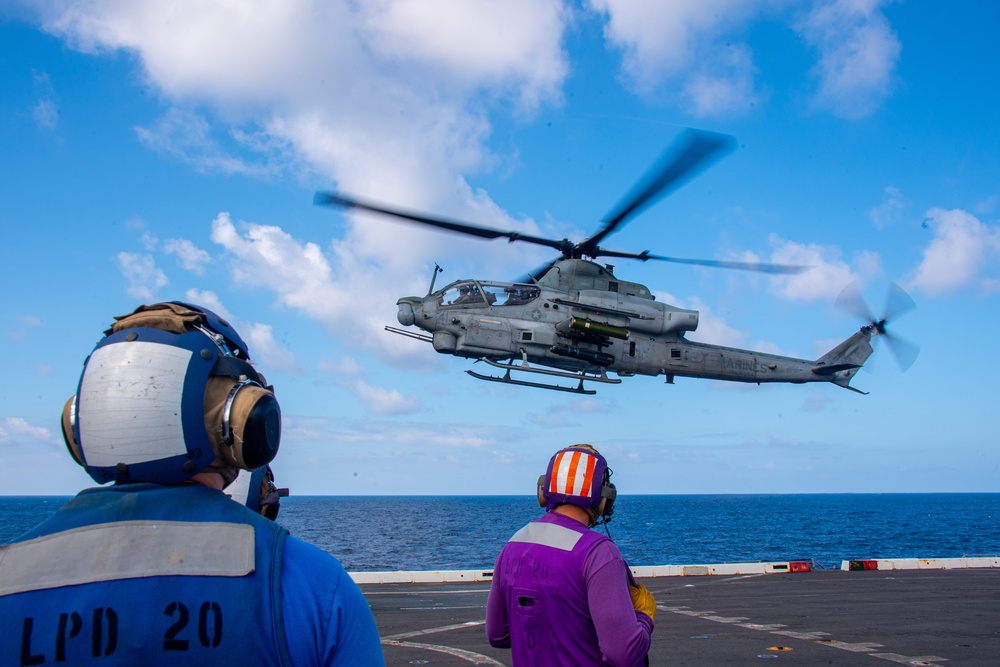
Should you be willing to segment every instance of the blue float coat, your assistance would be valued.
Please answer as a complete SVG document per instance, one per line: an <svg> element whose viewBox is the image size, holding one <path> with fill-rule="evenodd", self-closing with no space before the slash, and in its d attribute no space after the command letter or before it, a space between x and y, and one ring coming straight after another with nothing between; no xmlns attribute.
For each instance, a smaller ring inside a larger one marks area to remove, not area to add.
<svg viewBox="0 0 1000 667"><path fill-rule="evenodd" d="M285 529L233 502L224 493L193 484L178 486L128 484L85 490L45 522L0 551L0 624L13 635L0 644L0 665L88 664L115 665L337 665L384 665L378 633L365 598L334 557L287 534Z"/></svg>

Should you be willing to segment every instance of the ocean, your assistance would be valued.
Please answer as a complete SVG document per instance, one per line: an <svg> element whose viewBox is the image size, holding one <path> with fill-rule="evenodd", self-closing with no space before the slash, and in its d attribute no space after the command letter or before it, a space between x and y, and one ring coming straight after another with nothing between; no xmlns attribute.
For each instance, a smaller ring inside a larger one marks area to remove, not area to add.
<svg viewBox="0 0 1000 667"><path fill-rule="evenodd" d="M671 495L619 495L613 518L607 527L628 563L634 566L804 560L824 569L838 568L842 560L870 558L940 558L1000 554L1000 494L962 494ZM504 542L522 525L543 513L533 496L475 497L377 497L293 496L282 500L278 521L294 535L336 556L349 571L489 569ZM70 497L0 497L0 544L8 543L58 510Z"/></svg>

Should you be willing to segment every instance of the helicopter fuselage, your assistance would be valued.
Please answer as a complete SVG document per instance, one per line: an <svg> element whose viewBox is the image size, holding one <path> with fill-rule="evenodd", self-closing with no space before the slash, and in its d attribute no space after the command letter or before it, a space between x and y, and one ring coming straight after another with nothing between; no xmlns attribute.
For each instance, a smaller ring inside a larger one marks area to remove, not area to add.
<svg viewBox="0 0 1000 667"><path fill-rule="evenodd" d="M439 353L484 360L508 371L506 379L470 373L479 378L510 382L509 371L531 371L589 380L615 382L606 378L609 371L621 376L664 376L669 384L678 376L745 382L833 382L844 387L871 352L871 331L863 329L822 358L814 361L690 341L684 335L697 329L699 313L657 301L645 286L615 278L611 268L583 259L565 259L556 262L533 284L461 279L423 297L404 297L397 302L399 323L427 331L426 338ZM560 370L555 372L534 370L532 363Z"/></svg>

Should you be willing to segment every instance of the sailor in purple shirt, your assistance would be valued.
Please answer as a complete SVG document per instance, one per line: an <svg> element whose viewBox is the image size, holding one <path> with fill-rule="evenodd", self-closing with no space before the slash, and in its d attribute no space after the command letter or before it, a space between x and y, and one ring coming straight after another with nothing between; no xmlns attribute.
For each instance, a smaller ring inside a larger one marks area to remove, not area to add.
<svg viewBox="0 0 1000 667"><path fill-rule="evenodd" d="M589 528L611 520L616 493L605 458L591 445L575 445L555 453L538 483L539 504L547 509L546 514L522 528L508 541L496 561L487 605L486 634L492 647L511 648L514 666L574 667L607 665L629 667L645 664L655 618L655 601L647 589L635 581L613 540Z"/></svg>

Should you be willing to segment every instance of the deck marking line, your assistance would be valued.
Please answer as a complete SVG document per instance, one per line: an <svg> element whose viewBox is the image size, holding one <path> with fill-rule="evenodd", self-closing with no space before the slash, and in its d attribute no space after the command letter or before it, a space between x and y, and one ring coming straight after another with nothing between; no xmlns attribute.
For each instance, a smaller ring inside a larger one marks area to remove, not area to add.
<svg viewBox="0 0 1000 667"><path fill-rule="evenodd" d="M863 653L867 655L889 661L916 667L925 666L932 666L938 662L947 662L948 658L936 656L926 656L910 657L892 653L873 653L874 648L880 648L885 645L872 642L859 642L851 643L827 638L832 634L820 631L802 632L772 629L786 627L781 624L770 624L738 623L737 620L747 620L742 618L734 619L717 616L715 611L695 611L683 606L673 607L658 604L656 609L722 623L730 623L739 627L770 632L772 634L779 635L806 641L812 641L818 644L853 652Z"/></svg>
<svg viewBox="0 0 1000 667"><path fill-rule="evenodd" d="M403 607L399 610L412 611L434 611L445 610L468 609L485 609L485 605L473 605L471 606L453 606L449 607L441 606L419 607Z"/></svg>
<svg viewBox="0 0 1000 667"><path fill-rule="evenodd" d="M736 625L749 629L764 631L771 631L787 627L785 624L768 624L746 623L737 623Z"/></svg>
<svg viewBox="0 0 1000 667"><path fill-rule="evenodd" d="M458 629L462 629L485 625L485 620L481 621L472 621L456 624L398 634L387 636L382 638L383 642L390 640L397 640L449 631Z"/></svg>
<svg viewBox="0 0 1000 667"><path fill-rule="evenodd" d="M696 617L706 617L711 618L717 613L713 611L699 611L680 609L676 610L673 609L674 613Z"/></svg>
<svg viewBox="0 0 1000 667"><path fill-rule="evenodd" d="M876 648L884 648L884 645L872 642L860 642L852 643L835 640L824 639L817 642L824 645L845 650L852 652L872 652Z"/></svg>
<svg viewBox="0 0 1000 667"><path fill-rule="evenodd" d="M728 617L716 616L703 616L706 620L710 620L726 624L735 624L740 622L750 620L746 617Z"/></svg>
<svg viewBox="0 0 1000 667"><path fill-rule="evenodd" d="M455 590L454 591L448 590L416 591L417 592L399 591L381 591L375 590L371 591L365 590L365 596L374 595L388 595L417 596L437 594L455 594L478 593L488 593L490 589L480 589Z"/></svg>
<svg viewBox="0 0 1000 667"><path fill-rule="evenodd" d="M445 646L402 641L388 640L382 640L382 645L396 646L408 648L418 648L447 654L467 661L473 664L482 665L488 665L492 667L507 667L502 663L488 656L461 649Z"/></svg>
<svg viewBox="0 0 1000 667"><path fill-rule="evenodd" d="M918 666L921 665L930 665L936 662L945 662L949 659L936 656L931 656L909 657L893 653L872 653L873 656L901 664Z"/></svg>
<svg viewBox="0 0 1000 667"><path fill-rule="evenodd" d="M809 641L815 641L830 636L830 633L817 631L811 632L802 632L780 630L776 631L771 631L772 634L786 636L797 639Z"/></svg>

